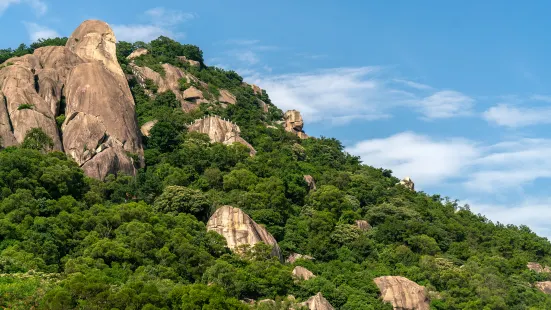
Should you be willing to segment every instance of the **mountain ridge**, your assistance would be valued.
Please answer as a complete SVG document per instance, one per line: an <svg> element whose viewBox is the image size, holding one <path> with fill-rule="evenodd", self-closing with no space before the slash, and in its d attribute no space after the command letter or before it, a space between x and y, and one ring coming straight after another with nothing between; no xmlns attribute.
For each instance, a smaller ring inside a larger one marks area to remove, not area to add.
<svg viewBox="0 0 551 310"><path fill-rule="evenodd" d="M149 43L118 42L107 23L92 20L83 22L69 38L42 40L28 48L0 52L0 99L0 135L4 146L0 155L0 306L18 309L100 309L104 308L155 309L321 309L551 309L549 292L551 243L522 226L495 224L454 201L414 190L414 182L408 177L400 182L390 171L361 164L359 158L344 152L342 144L333 138L306 136L300 111L280 111L259 86L248 84L235 72L206 66L200 48L162 37ZM297 269L307 276L296 278Z"/></svg>

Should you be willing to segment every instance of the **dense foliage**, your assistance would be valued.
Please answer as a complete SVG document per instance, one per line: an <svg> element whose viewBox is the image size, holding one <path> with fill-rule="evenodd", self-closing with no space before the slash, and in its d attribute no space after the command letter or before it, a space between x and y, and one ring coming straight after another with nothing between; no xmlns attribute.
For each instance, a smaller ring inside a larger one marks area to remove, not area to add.
<svg viewBox="0 0 551 310"><path fill-rule="evenodd" d="M385 275L402 275L426 287L430 292L432 309L551 309L551 298L529 284L550 279L547 273L538 274L525 268L529 260L551 265L551 244L524 227L494 223L449 199L410 190L398 185L390 171L361 164L359 158L346 153L338 140L327 138L301 140L279 127L265 127L281 117L281 111L272 106L266 114L258 104L257 98L269 103L266 93L255 95L234 72L208 67L192 68L177 64L215 87L231 89L238 102L224 109L215 105L203 105L195 112L183 113L173 93L156 93L151 98L137 82L131 84L139 121L159 120L144 141L146 165L135 177L120 175L98 181L85 177L80 168L63 153L45 152L51 144L37 131L31 131L22 146L3 149L0 155L0 306L18 309L249 309L239 300L272 298L278 302L273 306L265 303L258 309L287 309L289 294L302 301L321 291L336 309L392 309L390 305L381 302L373 278ZM222 205L238 206L275 236L284 254L299 253L313 256L315 261L299 260L293 264L285 264L269 256L270 248L262 243L241 256L228 251L223 237L205 230L205 222L215 209ZM208 114L217 114L240 125L243 137L259 152L252 158L245 146L213 143L204 135L186 132L186 123ZM182 55L202 61L200 50L162 37L150 43L119 43L119 59L124 66L128 54L140 47L152 48L151 63L162 61L178 63L174 58ZM293 265L302 265L318 276L313 280L295 282L291 276ZM354 222L361 218L366 220L374 227L367 231L359 230ZM313 175L318 189L310 192L303 175Z"/></svg>

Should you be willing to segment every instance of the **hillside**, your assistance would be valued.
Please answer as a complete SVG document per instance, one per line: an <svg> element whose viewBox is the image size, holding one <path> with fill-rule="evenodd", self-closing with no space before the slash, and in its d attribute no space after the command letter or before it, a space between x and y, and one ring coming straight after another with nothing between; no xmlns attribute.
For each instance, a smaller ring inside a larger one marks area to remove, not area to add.
<svg viewBox="0 0 551 310"><path fill-rule="evenodd" d="M0 50L0 306L9 309L235 309L393 309L412 310L441 309L551 309L551 243L524 227L494 223L447 198L416 191L412 180L395 178L390 170L376 168L343 151L343 144L332 138L309 136L299 111L280 111L261 87L247 83L236 73L206 65L200 48L162 37L150 42L117 42L112 29L102 21L86 21L68 38L48 39L12 50Z"/></svg>

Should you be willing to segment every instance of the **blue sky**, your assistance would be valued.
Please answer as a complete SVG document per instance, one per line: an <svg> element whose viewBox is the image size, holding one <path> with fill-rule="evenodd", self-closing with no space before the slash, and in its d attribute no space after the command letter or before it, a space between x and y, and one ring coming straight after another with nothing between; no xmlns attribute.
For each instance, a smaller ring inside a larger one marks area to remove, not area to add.
<svg viewBox="0 0 551 310"><path fill-rule="evenodd" d="M469 204L472 210L502 223L526 224L541 235L551 236L551 197L547 190L551 184L551 61L551 41L549 37L551 3L544 1L325 1L238 1L207 0L201 1L96 1L92 2L49 0L0 0L1 48L15 47L22 42L29 43L39 37L68 36L84 19L103 19L112 26L118 39L129 41L148 41L162 34L202 47L207 64L236 70L249 81L267 89L274 103L283 109L298 109L304 114L306 132L311 135L336 137L345 144L349 152L361 156L366 164L392 169L397 177L411 176L419 190L453 198Z"/></svg>

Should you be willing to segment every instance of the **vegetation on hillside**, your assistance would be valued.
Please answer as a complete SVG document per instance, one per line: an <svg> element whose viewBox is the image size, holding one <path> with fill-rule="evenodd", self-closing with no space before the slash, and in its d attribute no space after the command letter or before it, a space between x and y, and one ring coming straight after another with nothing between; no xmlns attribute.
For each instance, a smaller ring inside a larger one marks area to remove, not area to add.
<svg viewBox="0 0 551 310"><path fill-rule="evenodd" d="M192 113L183 113L173 93L164 93L149 97L138 83L131 84L140 123L155 119L159 120L144 141L146 166L135 176L110 176L104 182L87 178L77 164L59 152L46 152L52 146L38 130L31 131L22 146L5 148L0 153L0 306L17 309L250 309L239 300L272 298L279 302L274 306L264 304L262 309L285 309L285 299L290 294L303 301L321 291L336 309L393 309L390 305L382 303L372 278L389 275L402 275L428 288L432 295L431 309L551 309L551 297L531 286L536 281L551 280L548 274L538 274L525 268L529 260L551 265L551 244L525 227L494 223L447 198L409 190L398 185L390 170L373 168L360 162L359 158L346 153L338 140L324 137L302 140L278 127L268 129L265 124L281 118L281 111L273 107L265 114L255 99L269 100L266 94L255 95L235 72L207 67L198 48L162 38L148 44L119 42L119 61L126 66L126 56L140 46L151 50L149 63L169 62L187 70L211 85L232 90L237 98L237 104L223 108L205 104ZM230 252L223 237L206 231L205 224L210 214L220 205L231 205L242 209L277 238L285 257L294 252L313 256L315 261L299 260L292 265L269 257L270 247L260 244L244 258ZM259 152L252 158L247 148L239 144L228 146L212 142L204 135L186 132L186 124L194 119L215 113L238 124L244 137ZM318 277L296 283L290 275L294 265L305 266ZM202 62L201 68L192 68L174 59L182 55ZM362 232L353 223L364 218L374 227ZM318 190L309 191L303 175L314 176Z"/></svg>

